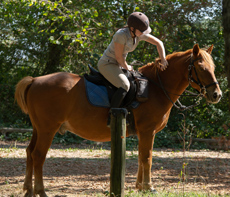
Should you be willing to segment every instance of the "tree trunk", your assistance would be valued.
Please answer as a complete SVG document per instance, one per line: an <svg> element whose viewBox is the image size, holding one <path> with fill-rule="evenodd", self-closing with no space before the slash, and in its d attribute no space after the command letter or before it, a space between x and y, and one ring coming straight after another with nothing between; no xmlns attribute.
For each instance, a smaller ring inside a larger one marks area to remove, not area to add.
<svg viewBox="0 0 230 197"><path fill-rule="evenodd" d="M223 0L223 9L222 13L223 19L223 28L225 44L225 49L224 64L226 71L228 83L228 87L230 90L230 1L228 0ZM228 94L228 101L230 101L230 92ZM229 103L229 112L230 110L230 102Z"/></svg>
<svg viewBox="0 0 230 197"><path fill-rule="evenodd" d="M55 44L49 43L48 52L48 59L46 63L45 70L44 68L43 74L48 74L56 72L59 70L60 63L61 47L59 45Z"/></svg>

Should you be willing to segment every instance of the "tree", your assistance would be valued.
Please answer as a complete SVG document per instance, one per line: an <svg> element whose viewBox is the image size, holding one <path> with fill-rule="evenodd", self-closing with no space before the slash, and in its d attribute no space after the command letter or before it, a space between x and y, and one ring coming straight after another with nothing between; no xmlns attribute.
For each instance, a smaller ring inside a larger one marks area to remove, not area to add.
<svg viewBox="0 0 230 197"><path fill-rule="evenodd" d="M225 46L224 63L227 77L228 81L228 89L230 88L230 1L226 0L223 0L223 13L222 11L223 17L223 24L224 34ZM228 101L230 101L230 92L228 91ZM228 108L230 112L230 102Z"/></svg>
<svg viewBox="0 0 230 197"><path fill-rule="evenodd" d="M82 74L88 71L87 66L89 63L96 67L98 60L110 42L116 30L126 25L127 17L134 11L140 11L145 13L149 17L153 35L162 40L165 46L167 55L176 51L183 51L193 47L194 43L198 43L202 48L214 44L213 56L215 61L218 81L221 81L221 88L225 90L226 84L226 80L223 69L223 59L224 53L223 44L221 16L221 0L202 0L198 1L190 0L158 0L154 1L132 0L80 0L76 1L66 0L5 0L0 3L0 75L0 124L7 125L15 124L23 126L27 119L22 115L17 107L13 103L14 85L23 77L29 75L36 77L41 75L59 71L74 72L72 73ZM217 131L221 126L221 121L226 117L225 110L227 102L224 96L221 103L215 106L208 106L204 103L190 112L188 118L191 123L195 125L201 130L208 125L215 125L215 128L209 128ZM155 60L158 55L156 47L146 42L141 42L136 50L128 55L127 61L139 60L144 64ZM208 120L201 129L198 119ZM183 103L186 104L191 100L182 99ZM178 122L178 116L172 115L177 119L171 123ZM212 110L213 113L205 113Z"/></svg>

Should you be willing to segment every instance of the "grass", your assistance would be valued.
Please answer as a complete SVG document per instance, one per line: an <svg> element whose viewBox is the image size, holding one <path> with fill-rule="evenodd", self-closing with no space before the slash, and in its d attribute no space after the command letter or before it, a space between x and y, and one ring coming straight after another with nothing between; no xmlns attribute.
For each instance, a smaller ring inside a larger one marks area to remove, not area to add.
<svg viewBox="0 0 230 197"><path fill-rule="evenodd" d="M153 194L146 192L148 193L136 194L126 195L126 197L217 197L218 195L218 197L221 195L209 194L205 193L189 192L184 193L182 192L164 192L157 194Z"/></svg>
<svg viewBox="0 0 230 197"><path fill-rule="evenodd" d="M125 197L223 197L230 197L230 195L226 195L214 194L199 192L185 192L185 193L178 191L166 191L160 192L156 194L152 194L151 192L139 192L132 190L130 191L125 191ZM105 194L93 193L87 194L87 193L80 195L77 196L81 197L86 197L90 196L99 197L105 197L110 196L109 193L109 191L107 191L103 193ZM11 193L10 197L18 197L23 195L22 189L20 188L15 188L14 187L15 191ZM70 197L76 196L74 194L72 195L67 195ZM54 196L59 196L58 194L54 194ZM1 195L1 191L0 193Z"/></svg>
<svg viewBox="0 0 230 197"><path fill-rule="evenodd" d="M170 191L166 191L160 192L156 194L154 194L150 192L139 192L132 190L128 192L125 192L125 197L221 197L221 196L225 197L229 197L230 195L226 195L214 194L199 192L186 192L184 193L180 191L174 191L176 192ZM99 194L96 194L92 196L101 197L110 196L108 191L106 191L103 195ZM85 196L87 196L86 194Z"/></svg>

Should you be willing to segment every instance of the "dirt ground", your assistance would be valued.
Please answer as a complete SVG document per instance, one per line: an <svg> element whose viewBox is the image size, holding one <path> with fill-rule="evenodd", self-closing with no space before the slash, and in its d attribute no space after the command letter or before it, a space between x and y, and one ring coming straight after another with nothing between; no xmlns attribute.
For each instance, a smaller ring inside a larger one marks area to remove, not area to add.
<svg viewBox="0 0 230 197"><path fill-rule="evenodd" d="M73 196L105 196L109 193L110 179L110 152L109 147L102 147L102 145L90 145L83 143L79 145L52 145L47 155L46 161L44 165L44 182L46 190L48 196L62 197ZM194 150L186 151L185 154L181 151L169 149L153 149L152 181L155 188L158 192L167 191L173 192L190 191L211 194L217 194L225 196L230 196L230 152L213 151L205 150L200 151ZM0 196L23 196L22 190L26 166L26 156L25 149L29 143L8 142L0 141ZM137 150L127 151L126 167L125 190L126 193L132 191L136 192L135 187L136 176L138 165Z"/></svg>

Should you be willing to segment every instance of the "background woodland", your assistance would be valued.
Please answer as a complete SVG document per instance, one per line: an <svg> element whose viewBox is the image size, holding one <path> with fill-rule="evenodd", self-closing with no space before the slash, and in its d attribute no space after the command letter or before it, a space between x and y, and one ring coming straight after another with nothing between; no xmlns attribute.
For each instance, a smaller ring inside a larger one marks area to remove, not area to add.
<svg viewBox="0 0 230 197"><path fill-rule="evenodd" d="M207 48L214 44L212 55L216 66L216 75L223 93L223 99L216 105L209 105L203 100L200 105L184 113L186 120L179 110L173 108L168 125L159 135L163 142L170 136L176 136L181 127L181 123L185 120L187 128L191 128L190 133L193 137L208 138L219 136L230 137L230 122L228 88L228 69L226 65L224 31L222 19L224 14L222 6L229 6L227 1L215 0L158 0L154 1L138 0L64 0L54 1L42 0L38 1L32 0L3 0L0 4L0 106L0 127L12 127L27 128L32 126L28 116L23 114L14 101L14 92L16 83L24 77L29 75L34 77L60 71L82 74L89 71L86 65L90 64L96 67L98 60L110 42L115 31L119 28L125 26L128 16L134 11L142 11L149 17L153 35L163 41L167 55L177 51L184 51L192 48L197 42L201 48ZM134 64L136 69L135 61L144 65L149 62L153 62L158 56L156 47L142 41L136 50L128 55L127 63ZM181 98L180 100L185 106L195 103L195 98Z"/></svg>

